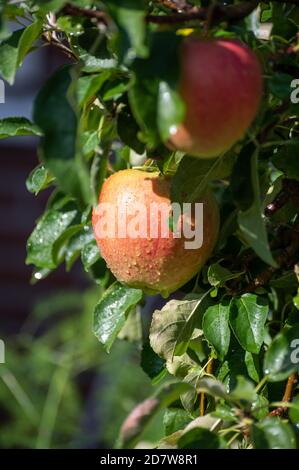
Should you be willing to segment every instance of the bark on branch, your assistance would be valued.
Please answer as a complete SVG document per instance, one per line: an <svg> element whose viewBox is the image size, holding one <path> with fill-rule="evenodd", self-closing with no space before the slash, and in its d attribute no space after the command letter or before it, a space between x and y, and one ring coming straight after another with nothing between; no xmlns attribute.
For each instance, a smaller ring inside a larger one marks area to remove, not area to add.
<svg viewBox="0 0 299 470"><path fill-rule="evenodd" d="M174 1L168 0L161 0L161 4L167 6L173 13L162 15L147 14L145 18L146 22L157 24L177 24L195 21L205 21L210 19L211 9L210 7L203 8L193 7L189 9L189 7L180 8L180 1L177 5ZM212 11L213 21L223 21L232 22L239 21L251 14L253 10L257 7L261 0L246 0L239 4L229 5L212 4ZM66 4L62 11L64 13L71 16L77 16L86 17L97 20L99 22L108 25L109 21L109 15L104 11L93 9L80 7L70 4ZM299 5L299 0L274 0L275 2ZM271 0L266 0L267 2Z"/></svg>

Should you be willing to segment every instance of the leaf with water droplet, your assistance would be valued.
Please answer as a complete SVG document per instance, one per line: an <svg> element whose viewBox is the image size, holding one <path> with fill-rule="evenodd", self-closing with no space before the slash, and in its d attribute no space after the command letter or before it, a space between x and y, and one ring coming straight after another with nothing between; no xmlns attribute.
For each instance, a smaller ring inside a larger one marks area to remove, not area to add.
<svg viewBox="0 0 299 470"><path fill-rule="evenodd" d="M94 313L94 323L93 327L94 333L99 340L104 346L107 351L109 352L112 345L118 334L121 330L125 323L126 317L128 313L142 298L142 290L138 289L130 288L115 281L104 294L96 306Z"/></svg>

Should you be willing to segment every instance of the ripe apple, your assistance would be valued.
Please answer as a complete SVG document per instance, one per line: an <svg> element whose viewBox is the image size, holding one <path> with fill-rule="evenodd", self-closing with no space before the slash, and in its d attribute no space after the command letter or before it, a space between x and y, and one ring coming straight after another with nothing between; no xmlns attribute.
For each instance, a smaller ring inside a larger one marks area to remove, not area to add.
<svg viewBox="0 0 299 470"><path fill-rule="evenodd" d="M191 37L183 41L180 52L181 72L179 91L186 107L185 121L173 131L168 143L170 147L184 152L194 156L209 158L218 156L229 149L233 144L241 138L254 119L258 110L262 93L262 76L261 67L255 54L245 45L238 40L222 39L214 39L202 40L195 37Z"/></svg>
<svg viewBox="0 0 299 470"><path fill-rule="evenodd" d="M99 199L99 204L93 211L92 221L95 238L101 253L111 271L119 281L133 287L141 288L151 295L160 292L165 298L192 278L204 264L211 254L218 236L219 218L218 206L212 194L208 191L201 201L203 210L200 228L203 236L202 244L193 250L184 243L191 240L191 236L182 231L183 236L179 238L174 236L174 226L169 232L169 236L165 237L164 228L169 228L173 207L170 200L171 179L161 175L157 172L147 172L139 170L130 169L120 171L112 175L104 182ZM128 214L125 224L127 228L133 229L133 235L140 234L135 239L129 230L121 235L119 214L123 215ZM195 228L197 223L195 205L193 204L189 213L189 227ZM186 211L176 220L175 227L181 227L186 216ZM145 209L145 217L142 221L139 217L141 212L140 207ZM165 211L155 212L156 207L165 209ZM152 229L157 236L152 237Z"/></svg>

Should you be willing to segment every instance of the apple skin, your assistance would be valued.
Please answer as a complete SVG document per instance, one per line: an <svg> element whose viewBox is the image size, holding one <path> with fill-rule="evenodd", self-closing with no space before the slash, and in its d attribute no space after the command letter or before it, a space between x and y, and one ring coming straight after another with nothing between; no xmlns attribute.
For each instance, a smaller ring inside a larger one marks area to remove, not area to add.
<svg viewBox="0 0 299 470"><path fill-rule="evenodd" d="M128 238L111 238L104 234L101 227L99 211L94 207L92 218L94 235L102 256L112 272L119 281L135 288L141 288L150 295L161 293L165 298L192 278L205 263L211 254L217 239L219 227L219 210L212 193L208 192L199 203L203 201L203 243L200 248L192 249L184 247L185 238L174 238L171 231L169 238ZM166 203L171 210L170 196L171 178L161 176L156 172L147 172L131 169L120 171L112 175L104 182L99 199L99 203L113 203L118 210L123 211L129 204L131 209L141 203L146 205L148 225L150 214L149 204L153 202L158 203ZM106 213L104 218L108 215L108 224L114 224L113 216ZM156 222L161 228L161 213ZM194 222L194 213L190 219Z"/></svg>
<svg viewBox="0 0 299 470"><path fill-rule="evenodd" d="M183 41L180 52L181 72L179 91L186 108L185 120L171 135L168 144L172 149L176 149L191 155L206 158L216 157L226 151L243 136L257 114L262 94L263 84L261 66L255 54L248 47L237 40L221 39L212 39L202 40L195 37L191 37Z"/></svg>

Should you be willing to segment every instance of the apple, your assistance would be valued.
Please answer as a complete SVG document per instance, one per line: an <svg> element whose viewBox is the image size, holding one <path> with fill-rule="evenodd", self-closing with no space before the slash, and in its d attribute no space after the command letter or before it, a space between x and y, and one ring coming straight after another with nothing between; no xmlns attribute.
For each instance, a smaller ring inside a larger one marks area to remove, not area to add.
<svg viewBox="0 0 299 470"><path fill-rule="evenodd" d="M174 211L170 199L171 178L161 175L157 172L148 172L135 169L130 169L117 172L109 177L104 183L99 198L99 204L93 211L92 220L94 235L101 253L111 271L119 281L132 287L141 288L150 295L160 293L165 297L179 288L193 277L205 263L211 254L217 240L219 225L219 212L217 204L211 192L207 192L201 200L202 218L198 226L197 214L195 204L190 205L189 216L186 211L178 217L172 227L170 221ZM202 243L191 247L186 243L191 241L191 234L186 234L183 230L183 224L186 219L189 224L189 229L199 227L202 232ZM181 229L181 236L175 237L176 229ZM156 212L157 208L164 208L160 212Z"/></svg>
<svg viewBox="0 0 299 470"><path fill-rule="evenodd" d="M211 39L203 40L192 36L182 42L180 53L181 71L179 86L179 92L185 104L186 113L184 122L172 131L168 144L171 148L182 151L190 155L207 158L216 157L229 149L234 143L240 139L251 124L258 111L262 93L262 73L260 64L255 54L245 45L238 40L224 39Z"/></svg>

